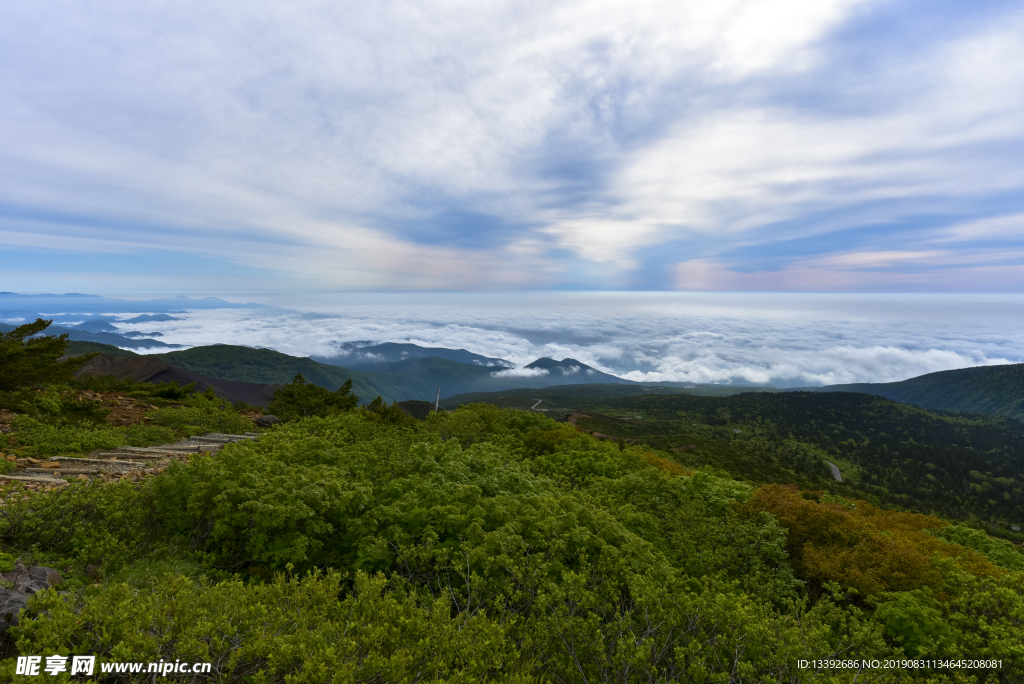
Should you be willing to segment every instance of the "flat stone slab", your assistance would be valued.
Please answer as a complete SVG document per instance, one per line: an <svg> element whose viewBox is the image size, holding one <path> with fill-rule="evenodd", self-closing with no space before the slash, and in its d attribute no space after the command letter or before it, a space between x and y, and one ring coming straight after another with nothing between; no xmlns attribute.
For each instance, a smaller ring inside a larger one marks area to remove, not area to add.
<svg viewBox="0 0 1024 684"><path fill-rule="evenodd" d="M0 480L8 480L18 482L22 482L39 484L58 485L67 485L68 483L61 478L53 477L10 475L0 475Z"/></svg>
<svg viewBox="0 0 1024 684"><path fill-rule="evenodd" d="M77 475L81 474L90 475L94 475L107 472L97 468L81 469L52 469L26 468L24 472L32 474L41 474L49 473L55 477L60 477Z"/></svg>
<svg viewBox="0 0 1024 684"><path fill-rule="evenodd" d="M55 457L53 460L60 462L63 466L66 462L70 467L81 466L93 466L107 472L125 472L133 470L140 470L146 468L148 464L130 462L130 461L84 458L60 457Z"/></svg>

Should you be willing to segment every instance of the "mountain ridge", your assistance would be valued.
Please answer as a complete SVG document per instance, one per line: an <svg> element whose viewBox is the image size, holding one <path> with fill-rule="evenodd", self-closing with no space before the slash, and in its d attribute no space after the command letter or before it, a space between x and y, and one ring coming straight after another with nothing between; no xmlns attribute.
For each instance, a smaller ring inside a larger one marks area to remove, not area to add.
<svg viewBox="0 0 1024 684"><path fill-rule="evenodd" d="M830 385L821 387L791 388L783 391L832 392L854 392L879 396L896 401L931 409L1005 416L1024 420L1024 364L999 364L1001 365L978 366L935 372L891 383L857 383Z"/></svg>

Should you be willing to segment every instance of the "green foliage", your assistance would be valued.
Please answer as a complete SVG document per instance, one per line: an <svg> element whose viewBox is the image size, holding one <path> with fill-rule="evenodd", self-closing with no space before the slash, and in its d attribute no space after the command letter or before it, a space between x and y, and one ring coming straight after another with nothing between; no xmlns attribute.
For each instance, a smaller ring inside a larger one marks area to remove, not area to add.
<svg viewBox="0 0 1024 684"><path fill-rule="evenodd" d="M1024 571L1024 549L1008 541L992 537L979 530L963 525L947 526L937 532L938 536L952 543L979 551L995 565L1009 570Z"/></svg>
<svg viewBox="0 0 1024 684"><path fill-rule="evenodd" d="M358 402L358 397L351 394L352 383L351 379L346 380L336 391L332 392L320 386L307 382L301 374L297 374L292 382L276 390L268 407L269 412L286 422L311 417L322 417L354 409Z"/></svg>
<svg viewBox="0 0 1024 684"><path fill-rule="evenodd" d="M202 434L212 432L234 434L240 434L254 429L253 419L239 414L231 404L218 398L211 391L183 399L183 406L163 408L153 412L151 416L154 423L160 425L194 434Z"/></svg>
<svg viewBox="0 0 1024 684"><path fill-rule="evenodd" d="M793 483L802 488L831 491L852 498L963 520L972 517L1022 526L1024 516L1024 424L1008 418L931 412L872 396L848 393L785 392L781 393L748 393L726 398L661 395L614 398L577 403L577 407L594 413L578 420L578 426L620 439L631 439L660 451L663 456L689 468L710 466L752 483ZM835 482L826 460L840 464L843 482Z"/></svg>
<svg viewBox="0 0 1024 684"><path fill-rule="evenodd" d="M0 538L6 544L24 548L33 548L74 558L82 564L101 562L114 566L139 553L150 542L152 531L148 491L126 483L77 482L47 493L20 491L17 485L2 492L5 503L0 509Z"/></svg>
<svg viewBox="0 0 1024 684"><path fill-rule="evenodd" d="M113 449L119 446L150 446L173 441L174 437L173 431L164 427L144 425L114 426L103 424L62 424L45 423L29 416L18 416L13 423L20 444L24 447L27 455L49 456L85 453L97 449Z"/></svg>
<svg viewBox="0 0 1024 684"><path fill-rule="evenodd" d="M278 576L266 584L253 585L234 580L213 585L167 575L148 591L117 583L86 593L79 602L50 592L35 600L35 609L47 617L28 621L15 632L22 653L66 653L73 642L83 652L98 653L100 662L133 660L215 662L219 681L261 684L273 682L490 681L528 684L533 678L517 671L521 655L499 624L483 615L453 617L449 601L442 599L421 601L388 593L385 578L356 575L352 592L339 599L346 582L343 576L333 572L303 578ZM14 660L9 659L0 674L9 681L13 680ZM152 681L150 675L122 681Z"/></svg>
<svg viewBox="0 0 1024 684"><path fill-rule="evenodd" d="M33 337L47 328L52 321L38 319L34 322L20 326L9 332L0 332L0 390L8 390L35 384L61 382L67 380L96 354L75 357L62 361L57 360L65 353L67 345L67 335Z"/></svg>
<svg viewBox="0 0 1024 684"><path fill-rule="evenodd" d="M410 415L395 401L389 407L379 394L365 409L368 415L374 419L383 422L394 425L410 425L415 423L416 419Z"/></svg>
<svg viewBox="0 0 1024 684"><path fill-rule="evenodd" d="M874 612L874 618L884 625L888 634L900 645L908 656L915 657L920 655L944 653L949 645L951 630L942 613L942 606L933 596L930 590L925 588L911 591L886 593Z"/></svg>
<svg viewBox="0 0 1024 684"><path fill-rule="evenodd" d="M0 406L49 422L102 422L109 412L98 400L84 399L64 386L49 385L41 389L0 392Z"/></svg>
<svg viewBox="0 0 1024 684"><path fill-rule="evenodd" d="M41 592L14 633L20 653L92 652L107 660L201 660L215 662L223 682L422 681L849 682L850 671L799 669L799 659L878 659L934 649L1005 658L1003 677L1016 682L1024 673L1024 583L1020 574L995 569L976 553L927 533L945 524L932 518L888 511L817 492L765 499L763 491L712 470L686 470L645 448L594 439L536 413L476 405L418 420L389 421L384 400L369 408L292 421L215 453L200 455L136 486L80 484L51 493L5 496L13 505L0 507L0 542L106 566L108 582L69 593ZM856 567L862 556L843 554L849 548L920 555L933 593L896 580L884 582L876 603L849 600L835 567L808 557L808 542ZM230 410L201 394L184 400L192 420ZM944 681L941 673L900 671L908 681ZM864 681L893 681L891 673L865 673ZM956 681L980 681L985 673L969 672ZM10 658L0 665L0 679L15 666Z"/></svg>

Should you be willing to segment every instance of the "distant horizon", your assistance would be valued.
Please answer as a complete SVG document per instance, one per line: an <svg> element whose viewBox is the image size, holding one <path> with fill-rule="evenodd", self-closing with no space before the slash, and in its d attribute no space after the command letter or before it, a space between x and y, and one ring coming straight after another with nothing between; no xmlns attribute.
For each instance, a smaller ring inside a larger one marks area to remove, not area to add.
<svg viewBox="0 0 1024 684"><path fill-rule="evenodd" d="M1024 362L1024 295L1000 293L988 295L919 293L865 294L617 292L385 293L324 293L314 296L246 297L227 308L182 307L169 298L165 310L186 311L177 320L117 325L124 333L160 333L162 343L201 346L220 343L269 348L295 356L333 356L339 345L353 341L398 342L465 350L522 366L541 357L574 358L602 372L641 382L741 383L787 387L901 380L935 371L974 366ZM89 311L139 313L159 311L130 300L116 308L101 302Z"/></svg>

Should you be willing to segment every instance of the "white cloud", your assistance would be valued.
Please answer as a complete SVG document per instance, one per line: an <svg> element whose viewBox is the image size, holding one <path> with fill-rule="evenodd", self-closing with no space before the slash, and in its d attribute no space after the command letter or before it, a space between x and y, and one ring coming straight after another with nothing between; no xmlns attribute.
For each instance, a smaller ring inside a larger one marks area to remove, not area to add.
<svg viewBox="0 0 1024 684"><path fill-rule="evenodd" d="M542 368L512 368L500 371L495 371L491 373L491 377L500 378L517 378L540 377L548 375L549 373L548 369Z"/></svg>
<svg viewBox="0 0 1024 684"><path fill-rule="evenodd" d="M636 250L665 239L665 221L707 231L736 225L736 216L712 208L726 196L763 222L779 199L778 185L835 179L834 167L879 129L868 126L847 143L823 143L838 129L782 111L722 104L715 95L702 96L679 112L676 91L729 92L746 82L808 72L821 63L824 38L856 10L873 4L864 0L781 0L680 3L659 0L472 4L452 1L342 7L325 1L269 3L186 2L126 7L114 1L79 4L59 0L38 5L14 2L0 10L4 89L0 104L0 199L32 208L44 217L6 221L6 245L116 253L169 249L223 259L308 288L389 289L535 288L562 283L569 267L545 253L555 244L608 268L595 277L604 285L625 283L620 273L641 267ZM400 226L451 206L535 227L472 249ZM567 153L570 162L606 164L614 171L608 199L568 200L577 183L538 171L561 162ZM806 159L783 172L771 168L790 157ZM973 49L975 60L1005 59ZM58 206L65 221L43 218ZM665 128L669 137L642 133Z"/></svg>
<svg viewBox="0 0 1024 684"><path fill-rule="evenodd" d="M127 328L163 332L162 341L190 346L223 343L270 347L294 355L332 355L336 343L366 339L465 349L478 354L506 359L518 368L494 371L514 378L542 374L542 370L521 368L539 358L573 358L604 372L643 382L764 383L782 386L895 381L934 371L962 367L1024 361L1024 319L1019 314L1024 298L1020 295L762 295L677 293L521 293L476 295L326 295L297 302L305 311L290 309L195 311L182 321L152 322Z"/></svg>

